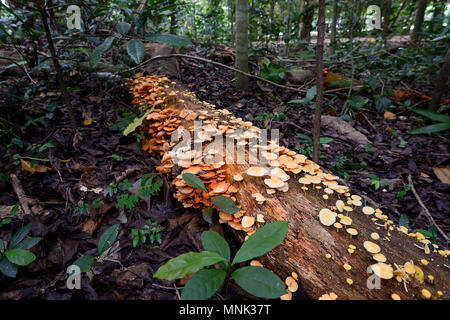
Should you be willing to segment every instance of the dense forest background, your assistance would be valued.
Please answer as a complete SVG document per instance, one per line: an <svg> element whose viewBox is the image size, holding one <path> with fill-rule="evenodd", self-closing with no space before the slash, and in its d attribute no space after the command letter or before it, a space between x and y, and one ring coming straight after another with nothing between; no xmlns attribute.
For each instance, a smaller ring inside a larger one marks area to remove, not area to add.
<svg viewBox="0 0 450 320"><path fill-rule="evenodd" d="M450 4L445 0L354 0L332 1L296 0L222 0L67 1L49 0L0 0L0 240L0 298L5 299L178 299L178 292L172 288L172 282L156 281L151 277L158 266L169 257L198 248L199 233L209 227L194 211L183 208L171 198L168 183L154 171L160 162L141 151L142 135L138 130L124 136L123 131L141 115L132 105L125 79L145 74L163 74L195 93L199 99L228 110L263 129L280 129L280 144L317 161L320 165L336 174L369 204L381 208L397 223L422 233L434 242L447 247L450 229L449 104L448 80L450 60ZM74 292L65 288L66 268L76 259L97 253L97 244L103 234L118 222L121 226L111 256L96 261L91 280L83 277L83 290ZM18 230L31 237L27 247L35 257L21 267L8 262L2 255ZM239 287L230 285L229 296L217 294L216 299L248 297Z"/></svg>

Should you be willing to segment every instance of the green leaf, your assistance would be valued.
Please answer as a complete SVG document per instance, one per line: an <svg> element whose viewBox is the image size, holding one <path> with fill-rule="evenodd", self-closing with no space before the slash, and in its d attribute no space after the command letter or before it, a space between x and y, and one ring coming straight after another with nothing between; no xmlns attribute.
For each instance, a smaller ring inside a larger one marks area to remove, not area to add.
<svg viewBox="0 0 450 320"><path fill-rule="evenodd" d="M80 272L88 272L91 268L96 259L96 257L90 255L86 255L84 256L83 256L74 261L72 265L75 265L79 267L80 268Z"/></svg>
<svg viewBox="0 0 450 320"><path fill-rule="evenodd" d="M181 296L181 300L206 300L213 296L216 291L220 288L224 281L226 277L226 273L222 270L216 269L206 269L198 272L193 276L189 280L184 287Z"/></svg>
<svg viewBox="0 0 450 320"><path fill-rule="evenodd" d="M449 123L450 121L450 116L449 116L432 111L424 109L418 108L410 108L410 110L423 116L431 120L438 122Z"/></svg>
<svg viewBox="0 0 450 320"><path fill-rule="evenodd" d="M141 63L145 55L145 47L141 40L135 39L133 39L127 42L127 51L132 60L137 64Z"/></svg>
<svg viewBox="0 0 450 320"><path fill-rule="evenodd" d="M30 249L35 246L38 242L42 240L42 238L40 237L34 237L32 238L26 239L18 244L15 248L17 249L21 249L26 250Z"/></svg>
<svg viewBox="0 0 450 320"><path fill-rule="evenodd" d="M401 216L399 220L399 226L403 226L407 228L408 228L409 224L409 219L407 215L405 214L401 215Z"/></svg>
<svg viewBox="0 0 450 320"><path fill-rule="evenodd" d="M317 93L317 88L318 87L314 86L312 87L308 90L306 95L306 99L309 101L313 100Z"/></svg>
<svg viewBox="0 0 450 320"><path fill-rule="evenodd" d="M237 207L234 201L230 198L225 196L219 195L211 198L212 201L214 205L224 212L230 214L234 214L240 211L241 209Z"/></svg>
<svg viewBox="0 0 450 320"><path fill-rule="evenodd" d="M416 229L411 232L414 233L418 232L424 235L425 237L430 238L434 238L433 235L433 234L426 230L422 229Z"/></svg>
<svg viewBox="0 0 450 320"><path fill-rule="evenodd" d="M102 235L99 240L98 245L98 254L99 256L103 254L114 242L115 241L118 234L118 232L119 224L115 224L106 230Z"/></svg>
<svg viewBox="0 0 450 320"><path fill-rule="evenodd" d="M9 247L10 249L14 249L25 237L29 232L31 228L31 223L28 224L19 230L14 234L9 242Z"/></svg>
<svg viewBox="0 0 450 320"><path fill-rule="evenodd" d="M12 263L16 265L23 266L25 266L29 264L35 260L35 255L31 252L27 250L19 249L13 249L6 251L5 255L8 260Z"/></svg>
<svg viewBox="0 0 450 320"><path fill-rule="evenodd" d="M15 278L17 274L18 269L17 265L14 264L10 262L7 258L4 258L0 260L0 271L6 276L11 278Z"/></svg>
<svg viewBox="0 0 450 320"><path fill-rule="evenodd" d="M117 32L124 36L128 33L132 25L126 22L121 22L117 24L116 27Z"/></svg>
<svg viewBox="0 0 450 320"><path fill-rule="evenodd" d="M90 67L93 68L99 63L102 54L110 49L115 38L111 36L105 39L103 43L94 49L91 53L89 57L90 63Z"/></svg>
<svg viewBox="0 0 450 320"><path fill-rule="evenodd" d="M320 144L326 144L331 142L335 140L334 139L329 137L320 137Z"/></svg>
<svg viewBox="0 0 450 320"><path fill-rule="evenodd" d="M300 133L297 133L296 135L307 142L307 143L311 144L313 143L312 139L308 136L304 134Z"/></svg>
<svg viewBox="0 0 450 320"><path fill-rule="evenodd" d="M203 190L203 191L207 192L207 190L202 180L195 175L191 173L183 173L182 178L186 183L194 188Z"/></svg>
<svg viewBox="0 0 450 320"><path fill-rule="evenodd" d="M248 266L240 268L233 272L231 276L238 285L251 294L257 297L264 298L278 298L286 293L283 283L277 275L271 271L262 267Z"/></svg>
<svg viewBox="0 0 450 320"><path fill-rule="evenodd" d="M407 131L410 134L428 134L446 131L449 130L450 130L450 122L445 122L447 123L440 123L427 126L420 128L415 129Z"/></svg>
<svg viewBox="0 0 450 320"><path fill-rule="evenodd" d="M176 47L189 46L193 46L193 44L187 39L186 38L170 34L154 34L147 36L146 39L149 40L156 42L169 44L170 45Z"/></svg>
<svg viewBox="0 0 450 320"><path fill-rule="evenodd" d="M150 108L152 109L147 110L143 116L135 118L127 127L123 132L123 135L126 136L132 132L134 132L136 129L137 128L142 125L143 120L154 110L154 107Z"/></svg>
<svg viewBox="0 0 450 320"><path fill-rule="evenodd" d="M216 253L207 251L203 251L201 252L192 252L186 253L172 259L167 262L157 270L153 277L155 278L162 279L173 280L181 278L189 274L194 273L203 268L210 265L227 260Z"/></svg>
<svg viewBox="0 0 450 320"><path fill-rule="evenodd" d="M277 221L275 222L266 224L249 237L243 244L237 253L231 265L241 262L263 255L277 246L282 242L287 234L288 230L288 221Z"/></svg>
<svg viewBox="0 0 450 320"><path fill-rule="evenodd" d="M230 260L230 249L228 244L224 238L218 233L214 231L204 231L201 236L202 243L203 247L206 251L214 252L218 254L224 258L228 261Z"/></svg>
<svg viewBox="0 0 450 320"><path fill-rule="evenodd" d="M432 236L431 238L436 238L437 236L438 230L436 226L434 225L433 225L429 227L428 230Z"/></svg>
<svg viewBox="0 0 450 320"><path fill-rule="evenodd" d="M212 224L213 223L212 219L213 211L214 213L214 208L212 207L206 207L202 212L202 216L204 220L210 224Z"/></svg>

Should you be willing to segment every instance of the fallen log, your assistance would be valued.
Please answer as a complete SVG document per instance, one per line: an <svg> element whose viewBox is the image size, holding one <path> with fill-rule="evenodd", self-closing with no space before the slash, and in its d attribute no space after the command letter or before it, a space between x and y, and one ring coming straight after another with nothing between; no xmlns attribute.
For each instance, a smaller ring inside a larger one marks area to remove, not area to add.
<svg viewBox="0 0 450 320"><path fill-rule="evenodd" d="M395 225L393 221L379 209L366 206L362 197L351 194L346 186L339 185L337 177L325 172L316 164L302 156L271 141L267 144L262 143L263 132L250 123L234 117L228 110L216 110L208 103L197 100L193 94L165 78L148 76L129 81L134 104L142 110L154 107L154 111L147 116L141 127L145 135L142 145L144 151L161 157L161 164L156 170L167 175L172 183L175 197L186 207L202 209L213 205L211 196L224 195L234 200L241 210L233 215L219 210L219 222L228 225L242 242L265 223L280 220L289 221L289 232L282 244L267 254L259 258L260 263L280 276L288 285L287 294L281 298L341 299L449 299L449 267L447 257L450 251L438 247L423 235ZM188 172L194 174L202 180L208 192L193 188L184 181L181 174ZM226 144L217 142L222 134L227 134ZM196 124L193 120L202 120L202 124ZM255 150L260 158L254 159ZM291 282L298 282L298 289ZM195 132L194 139L188 139Z"/></svg>

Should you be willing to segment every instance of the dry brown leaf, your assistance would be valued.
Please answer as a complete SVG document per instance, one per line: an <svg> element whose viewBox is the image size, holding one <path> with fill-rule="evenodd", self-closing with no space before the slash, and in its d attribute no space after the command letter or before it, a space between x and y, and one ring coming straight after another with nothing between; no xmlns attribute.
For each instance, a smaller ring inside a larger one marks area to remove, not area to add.
<svg viewBox="0 0 450 320"><path fill-rule="evenodd" d="M33 174L37 172L39 173L43 173L49 170L52 170L49 167L41 165L36 165L36 164L32 167L31 168L31 163L20 158L22 169L27 171Z"/></svg>
<svg viewBox="0 0 450 320"><path fill-rule="evenodd" d="M449 166L439 166L432 169L434 173L441 182L448 184L450 184L450 170Z"/></svg>

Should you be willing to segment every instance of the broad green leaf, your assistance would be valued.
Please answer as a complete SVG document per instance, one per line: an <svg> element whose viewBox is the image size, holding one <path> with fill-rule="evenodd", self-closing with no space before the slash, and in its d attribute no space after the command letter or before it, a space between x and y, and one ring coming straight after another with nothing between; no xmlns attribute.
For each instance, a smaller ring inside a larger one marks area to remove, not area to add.
<svg viewBox="0 0 450 320"><path fill-rule="evenodd" d="M175 47L190 46L194 45L188 39L178 36L170 34L153 34L151 35L146 37L147 40L150 40L155 42L164 43L168 44Z"/></svg>
<svg viewBox="0 0 450 320"><path fill-rule="evenodd" d="M183 173L182 177L183 181L194 188L203 190L203 191L207 192L207 190L204 184L201 179L196 176L195 174L189 173Z"/></svg>
<svg viewBox="0 0 450 320"><path fill-rule="evenodd" d="M220 288L224 281L226 277L226 273L222 270L216 269L206 269L198 272L190 278L184 287L181 296L181 300L206 300L213 296L216 291Z"/></svg>
<svg viewBox="0 0 450 320"><path fill-rule="evenodd" d="M19 230L14 234L9 242L9 247L10 249L14 249L25 237L29 232L31 228L31 223L28 224Z"/></svg>
<svg viewBox="0 0 450 320"><path fill-rule="evenodd" d="M80 268L80 272L88 272L95 261L96 257L90 255L86 255L79 258L75 261L74 261L72 265L75 265L79 267Z"/></svg>
<svg viewBox="0 0 450 320"><path fill-rule="evenodd" d="M441 132L450 130L450 122L445 122L447 123L440 123L432 125L427 126L420 128L407 131L410 134L428 134Z"/></svg>
<svg viewBox="0 0 450 320"><path fill-rule="evenodd" d="M308 90L306 95L306 99L310 101L313 100L317 93L317 88L318 87L314 86L312 87Z"/></svg>
<svg viewBox="0 0 450 320"><path fill-rule="evenodd" d="M432 233L427 230L421 229L416 229L412 231L414 233L418 232L425 236L425 237L430 238L434 238Z"/></svg>
<svg viewBox="0 0 450 320"><path fill-rule="evenodd" d="M145 30L145 28L147 20L147 13L148 13L146 9L144 9L140 14L136 23L137 33L138 31L138 33L142 31L143 33Z"/></svg>
<svg viewBox="0 0 450 320"><path fill-rule="evenodd" d="M449 116L432 111L424 109L418 108L411 108L410 110L423 116L431 120L438 122L449 123L450 121L450 116Z"/></svg>
<svg viewBox="0 0 450 320"><path fill-rule="evenodd" d="M7 258L4 258L0 260L0 271L6 276L11 278L15 278L17 274L18 268L18 266L10 262Z"/></svg>
<svg viewBox="0 0 450 320"><path fill-rule="evenodd" d="M230 198L225 196L219 195L211 198L212 201L214 205L224 212L230 214L234 214L240 211L241 209L237 207L234 201Z"/></svg>
<svg viewBox="0 0 450 320"><path fill-rule="evenodd" d="M154 276L155 278L162 279L173 280L181 278L189 274L194 273L203 268L210 265L227 260L216 253L207 251L203 251L201 252L191 252L183 254L175 258L171 259L158 269Z"/></svg>
<svg viewBox="0 0 450 320"><path fill-rule="evenodd" d="M5 255L8 260L12 263L21 266L25 266L29 264L35 260L35 255L31 252L27 250L19 249L12 249L7 251L6 251Z"/></svg>
<svg viewBox="0 0 450 320"><path fill-rule="evenodd" d="M224 238L218 233L214 231L204 231L201 236L202 243L203 247L206 251L214 252L218 254L224 258L228 261L230 260L230 249L228 244Z"/></svg>
<svg viewBox="0 0 450 320"><path fill-rule="evenodd" d="M249 260L253 258L258 257L268 252L280 244L284 239L287 234L288 230L288 222L284 221L277 221L275 222L266 224L266 225L259 229L246 240L236 254L232 264L233 265L237 263Z"/></svg>
<svg viewBox="0 0 450 320"><path fill-rule="evenodd" d="M438 230L436 226L434 225L433 225L429 227L428 230L432 236L432 238L436 238L437 236Z"/></svg>
<svg viewBox="0 0 450 320"><path fill-rule="evenodd" d="M320 144L326 144L331 142L335 140L334 139L329 137L320 137Z"/></svg>
<svg viewBox="0 0 450 320"><path fill-rule="evenodd" d="M127 51L132 60L137 64L141 63L144 57L145 53L145 47L143 43L139 40L137 39L133 39L127 42Z"/></svg>
<svg viewBox="0 0 450 320"><path fill-rule="evenodd" d="M134 132L136 129L137 128L142 125L143 120L154 110L154 107L150 108L152 109L147 110L143 116L135 118L127 127L123 132L123 135L126 136L132 132Z"/></svg>
<svg viewBox="0 0 450 320"><path fill-rule="evenodd" d="M105 38L104 42L94 49L91 53L89 58L90 62L90 67L93 68L99 63L102 54L110 49L115 38L112 36Z"/></svg>
<svg viewBox="0 0 450 320"><path fill-rule="evenodd" d="M42 238L40 237L32 237L34 238L29 238L24 240L18 244L15 248L17 249L21 249L26 250L30 249L36 245Z"/></svg>
<svg viewBox="0 0 450 320"><path fill-rule="evenodd" d="M257 297L264 298L278 298L286 293L283 283L277 275L271 271L262 267L248 266L240 268L233 272L231 276L238 285L251 294Z"/></svg>
<svg viewBox="0 0 450 320"><path fill-rule="evenodd" d="M126 22L121 22L117 24L116 27L117 32L124 36L128 33L132 25Z"/></svg>
<svg viewBox="0 0 450 320"><path fill-rule="evenodd" d="M314 143L313 142L312 139L308 136L304 134L300 133L297 133L297 136L304 140L310 144Z"/></svg>
<svg viewBox="0 0 450 320"><path fill-rule="evenodd" d="M293 100L291 100L286 103L289 104L297 104L305 102L303 100L295 99Z"/></svg>
<svg viewBox="0 0 450 320"><path fill-rule="evenodd" d="M409 224L409 219L407 215L405 214L401 215L401 216L399 220L399 226L403 226L407 228L408 228Z"/></svg>
<svg viewBox="0 0 450 320"><path fill-rule="evenodd" d="M214 208L212 207L206 207L202 212L202 218L210 224L214 223L213 222L212 217L214 210Z"/></svg>
<svg viewBox="0 0 450 320"><path fill-rule="evenodd" d="M103 233L98 242L98 254L99 256L103 254L114 242L115 241L118 234L118 232L119 224L115 224L109 228Z"/></svg>

